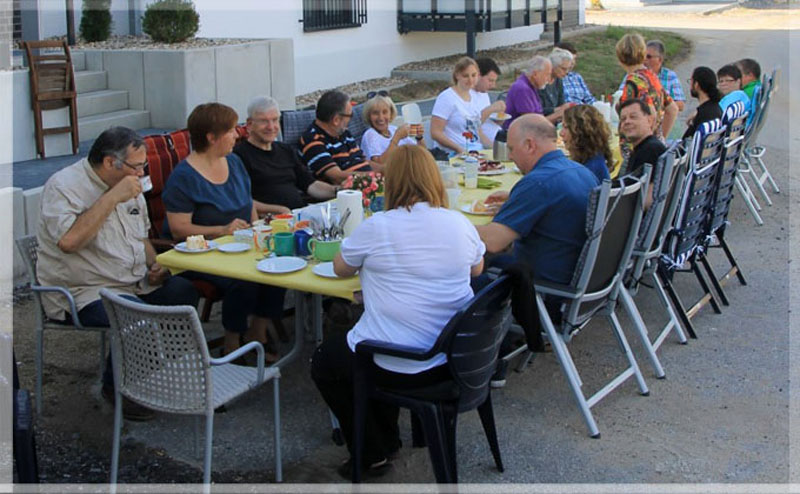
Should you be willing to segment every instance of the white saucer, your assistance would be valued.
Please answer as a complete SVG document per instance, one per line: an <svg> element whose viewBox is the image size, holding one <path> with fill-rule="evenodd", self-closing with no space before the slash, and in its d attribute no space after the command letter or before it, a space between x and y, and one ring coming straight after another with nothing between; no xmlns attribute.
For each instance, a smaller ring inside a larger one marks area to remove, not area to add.
<svg viewBox="0 0 800 494"><path fill-rule="evenodd" d="M334 271L333 262L324 262L317 265L313 266L312 271L316 275L327 278L338 278Z"/></svg>
<svg viewBox="0 0 800 494"><path fill-rule="evenodd" d="M510 119L511 117L508 113L504 113L504 117L499 117L497 113L495 112L490 114L489 118L495 121L499 121L501 122Z"/></svg>
<svg viewBox="0 0 800 494"><path fill-rule="evenodd" d="M237 242L233 242L220 245L217 249L221 252L228 253L237 253L244 252L250 250L252 246L251 244Z"/></svg>
<svg viewBox="0 0 800 494"><path fill-rule="evenodd" d="M488 216L492 216L496 213L490 211L482 212L474 212L472 209L472 204L463 204L460 208L461 211L470 214L475 215Z"/></svg>
<svg viewBox="0 0 800 494"><path fill-rule="evenodd" d="M186 242L181 242L175 245L174 249L179 252L186 253L201 253L208 252L217 248L218 248L218 243L212 240L208 240L208 247L204 249L188 249L186 246Z"/></svg>
<svg viewBox="0 0 800 494"><path fill-rule="evenodd" d="M256 267L261 272L272 274L281 274L294 272L302 269L307 266L307 261L298 257L284 256L286 257L274 257L265 259L259 262Z"/></svg>

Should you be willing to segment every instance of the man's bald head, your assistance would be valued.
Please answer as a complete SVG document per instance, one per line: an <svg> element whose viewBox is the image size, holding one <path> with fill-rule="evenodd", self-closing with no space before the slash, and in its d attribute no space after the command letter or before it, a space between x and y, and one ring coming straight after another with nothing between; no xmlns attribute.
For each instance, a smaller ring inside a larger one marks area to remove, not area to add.
<svg viewBox="0 0 800 494"><path fill-rule="evenodd" d="M531 170L543 155L556 149L556 128L543 116L539 114L526 114L514 120L509 129L508 138L510 157L525 174Z"/></svg>

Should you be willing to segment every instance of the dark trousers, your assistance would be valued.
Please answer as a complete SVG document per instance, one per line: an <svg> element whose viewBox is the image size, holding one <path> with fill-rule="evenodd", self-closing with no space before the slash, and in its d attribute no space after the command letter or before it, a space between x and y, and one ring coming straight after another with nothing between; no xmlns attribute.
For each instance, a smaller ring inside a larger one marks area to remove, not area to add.
<svg viewBox="0 0 800 494"><path fill-rule="evenodd" d="M201 280L211 283L223 294L222 307L222 323L225 330L241 334L248 330L248 317L252 314L257 316L276 319L282 319L284 300L286 290L282 288L198 272L189 271L178 275L190 280Z"/></svg>
<svg viewBox="0 0 800 494"><path fill-rule="evenodd" d="M345 332L339 332L326 339L317 349L312 357L311 370L312 377L323 398L338 420L349 451L352 457L353 451L354 411L353 366L355 356L347 344ZM368 400L365 420L364 449L364 467L386 458L400 447L399 429L398 425L399 407L374 400ZM409 389L427 386L451 379L446 364L417 374L404 374L392 372L375 365L372 369L375 383L380 386L396 389Z"/></svg>
<svg viewBox="0 0 800 494"><path fill-rule="evenodd" d="M196 289L189 280L179 277L168 277L161 287L147 294L137 296L125 296L125 298L153 305L186 305L197 306L199 296ZM101 300L96 300L86 306L77 313L82 324L86 326L109 327L108 317ZM103 386L114 386L111 356L109 352L106 368L103 377Z"/></svg>

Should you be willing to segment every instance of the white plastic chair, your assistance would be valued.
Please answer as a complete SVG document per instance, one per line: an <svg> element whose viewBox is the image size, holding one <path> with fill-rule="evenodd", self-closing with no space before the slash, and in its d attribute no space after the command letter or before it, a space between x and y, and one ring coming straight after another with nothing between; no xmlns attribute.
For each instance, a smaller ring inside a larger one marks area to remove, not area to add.
<svg viewBox="0 0 800 494"><path fill-rule="evenodd" d="M110 483L116 484L117 479L122 416L122 396L156 411L199 416L204 415L206 419L203 481L207 490L210 483L214 410L268 381L273 380L274 420L274 446L276 481L282 482L281 452L280 447L279 367L264 367L264 351L261 343L251 342L220 359L210 358L199 318L193 306L153 306L127 300L103 288L101 296L110 320L115 386L115 410L111 473ZM230 362L251 351L257 351L257 368L234 365Z"/></svg>
<svg viewBox="0 0 800 494"><path fill-rule="evenodd" d="M16 239L16 244L26 266L28 272L35 305L35 340L36 350L35 359L36 373L35 392L36 408L37 414L41 415L43 408L42 387L44 358L43 354L44 336L44 330L58 330L89 331L98 332L100 337L100 355L99 374L102 378L105 367L106 358L105 353L105 336L108 328L84 326L80 323L77 306L71 294L65 287L57 286L43 286L39 284L37 273L38 243L36 236L31 235ZM52 292L61 294L68 302L72 324L48 319L43 307L41 294L45 292Z"/></svg>

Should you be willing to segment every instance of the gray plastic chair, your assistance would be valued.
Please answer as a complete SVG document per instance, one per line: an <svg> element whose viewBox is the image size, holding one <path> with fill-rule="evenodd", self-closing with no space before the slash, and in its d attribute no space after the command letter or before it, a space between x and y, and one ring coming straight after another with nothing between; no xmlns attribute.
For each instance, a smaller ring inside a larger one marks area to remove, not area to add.
<svg viewBox="0 0 800 494"><path fill-rule="evenodd" d="M37 272L38 250L38 241L35 235L16 238L16 244L26 266L28 272L35 305L35 343L36 347L35 362L36 370L35 397L37 414L41 415L43 408L42 388L44 357L44 330L56 330L91 331L99 333L100 341L100 353L99 376L103 375L106 360L105 351L105 336L108 328L84 326L80 323L77 306L71 294L65 287L57 286L43 286L39 284ZM46 292L59 293L67 300L72 323L55 321L47 317L42 302L42 294Z"/></svg>
<svg viewBox="0 0 800 494"><path fill-rule="evenodd" d="M572 391L592 437L599 437L600 433L590 408L633 375L636 379L641 394L647 396L649 391L615 313L616 302L622 287L622 282L639 231L651 167L646 164L643 176L636 178L629 176L620 178L620 186L612 189L608 179L591 192L587 214L586 229L587 238L569 286L539 281L535 281L536 299L542 324ZM627 367L587 399L582 390L583 383L566 344L597 315L605 316L610 324L614 336L628 362ZM564 299L561 305L562 321L558 328L553 324L544 302L545 295Z"/></svg>
<svg viewBox="0 0 800 494"><path fill-rule="evenodd" d="M115 410L111 473L110 483L116 484L117 479L122 418L122 396L157 411L206 417L203 483L210 484L214 410L268 381L273 380L274 436L276 482L282 482L281 452L280 447L279 367L264 367L264 351L261 343L251 342L220 359L210 358L199 318L193 306L153 306L125 299L104 288L101 295L111 326L111 344L113 356L115 391ZM230 362L251 351L257 351L257 368L234 365ZM200 438L195 428L196 439Z"/></svg>

